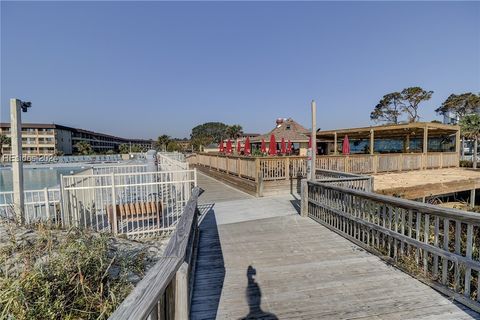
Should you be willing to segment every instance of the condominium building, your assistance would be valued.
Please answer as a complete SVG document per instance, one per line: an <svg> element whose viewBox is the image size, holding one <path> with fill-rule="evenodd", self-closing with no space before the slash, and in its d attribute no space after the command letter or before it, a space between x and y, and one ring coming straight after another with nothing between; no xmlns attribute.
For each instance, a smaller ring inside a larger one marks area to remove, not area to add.
<svg viewBox="0 0 480 320"><path fill-rule="evenodd" d="M139 145L146 149L153 148L153 140L139 139L127 139L106 134L55 124L24 123L22 126L22 146L23 154L32 156L53 155L59 154L68 155L74 154L77 151L75 145L79 142L83 141L91 145L94 152L99 153L105 153L110 150L117 152L121 144ZM10 123L0 123L0 134L11 138ZM11 154L11 145L2 145L2 154Z"/></svg>

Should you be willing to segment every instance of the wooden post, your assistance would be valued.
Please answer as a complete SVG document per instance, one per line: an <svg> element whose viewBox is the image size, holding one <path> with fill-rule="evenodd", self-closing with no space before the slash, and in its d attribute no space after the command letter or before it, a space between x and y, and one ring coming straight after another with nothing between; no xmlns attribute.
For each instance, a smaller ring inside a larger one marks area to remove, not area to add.
<svg viewBox="0 0 480 320"><path fill-rule="evenodd" d="M423 135L423 169L426 169L427 167L427 162L428 144L428 126L429 125L425 124Z"/></svg>
<svg viewBox="0 0 480 320"><path fill-rule="evenodd" d="M374 131L372 128L370 131L370 155L373 155L374 153Z"/></svg>
<svg viewBox="0 0 480 320"><path fill-rule="evenodd" d="M189 283L188 278L188 264L184 261L176 273L175 282L175 320L183 320L189 318L189 305L188 300L189 302L188 283Z"/></svg>
<svg viewBox="0 0 480 320"><path fill-rule="evenodd" d="M334 136L334 155L338 155L337 140L337 134L335 131Z"/></svg>
<svg viewBox="0 0 480 320"><path fill-rule="evenodd" d="M463 144L463 137L461 140L460 130L458 130L456 131L455 148L455 152L460 155L460 144L462 144L462 155L464 155Z"/></svg>
<svg viewBox="0 0 480 320"><path fill-rule="evenodd" d="M473 208L475 207L475 201L476 193L476 189L472 189L470 193L470 207Z"/></svg>
<svg viewBox="0 0 480 320"><path fill-rule="evenodd" d="M261 173L258 174L257 182L256 186L257 188L256 192L258 197L263 197L263 192L264 184L263 177Z"/></svg>
<svg viewBox="0 0 480 320"><path fill-rule="evenodd" d="M306 217L308 217L308 183L307 179L302 179L301 182L301 216Z"/></svg>
<svg viewBox="0 0 480 320"><path fill-rule="evenodd" d="M410 151L410 134L408 133L405 138L404 143L404 153L409 153Z"/></svg>

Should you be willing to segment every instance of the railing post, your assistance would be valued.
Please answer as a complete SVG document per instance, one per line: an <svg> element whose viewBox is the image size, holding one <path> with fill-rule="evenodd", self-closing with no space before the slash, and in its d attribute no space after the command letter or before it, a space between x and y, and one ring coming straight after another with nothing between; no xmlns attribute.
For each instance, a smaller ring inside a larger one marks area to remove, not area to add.
<svg viewBox="0 0 480 320"><path fill-rule="evenodd" d="M112 183L112 200L113 224L112 229L113 234L117 234L118 233L117 224L117 215L116 200L115 181L115 175L113 171L112 171L111 175Z"/></svg>
<svg viewBox="0 0 480 320"><path fill-rule="evenodd" d="M261 173L259 173L258 176L256 186L257 188L256 192L258 197L263 197L263 192L264 184L263 177Z"/></svg>
<svg viewBox="0 0 480 320"><path fill-rule="evenodd" d="M290 176L290 169L289 171L290 167L290 162L288 157L286 157L285 160L285 174L286 180L289 180ZM314 167L313 164L312 167ZM314 173L313 174L314 176Z"/></svg>
<svg viewBox="0 0 480 320"><path fill-rule="evenodd" d="M197 171L195 167L194 169L194 187L197 187L197 180L198 182L197 177Z"/></svg>
<svg viewBox="0 0 480 320"><path fill-rule="evenodd" d="M308 183L307 179L302 179L301 182L301 216L306 217L308 217Z"/></svg>
<svg viewBox="0 0 480 320"><path fill-rule="evenodd" d="M175 315L174 320L183 320L189 318L189 307L188 303L189 299L188 286L189 281L188 280L188 264L184 261L176 273L175 282Z"/></svg>
<svg viewBox="0 0 480 320"><path fill-rule="evenodd" d="M44 197L46 214L47 220L50 220L50 213L49 206L49 202L48 187L44 188Z"/></svg>

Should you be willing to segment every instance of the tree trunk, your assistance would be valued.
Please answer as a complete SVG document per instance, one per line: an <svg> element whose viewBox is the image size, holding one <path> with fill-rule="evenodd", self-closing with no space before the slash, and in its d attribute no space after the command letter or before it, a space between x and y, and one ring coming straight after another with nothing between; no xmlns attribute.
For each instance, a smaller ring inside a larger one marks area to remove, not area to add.
<svg viewBox="0 0 480 320"><path fill-rule="evenodd" d="M474 141L473 156L473 168L476 169L477 167L477 160L478 144L478 137L475 137Z"/></svg>

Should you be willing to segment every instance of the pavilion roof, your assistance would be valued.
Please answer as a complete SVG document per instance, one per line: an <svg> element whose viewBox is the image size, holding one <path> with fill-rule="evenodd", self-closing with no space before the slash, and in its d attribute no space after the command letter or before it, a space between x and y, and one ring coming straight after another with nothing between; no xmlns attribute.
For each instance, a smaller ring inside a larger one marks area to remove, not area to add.
<svg viewBox="0 0 480 320"><path fill-rule="evenodd" d="M408 135L412 137L418 137L423 136L424 129L428 127L428 133L429 137L451 135L455 134L461 129L456 125L450 125L432 122L413 122L415 123L393 124L357 128L353 128L330 130L317 130L317 140L321 141L324 140L333 140L334 135L337 134L337 137L341 137L345 135L352 139L365 139L369 137L371 131L373 131L375 139L399 138Z"/></svg>
<svg viewBox="0 0 480 320"><path fill-rule="evenodd" d="M290 140L292 142L309 142L308 130L298 123L292 119L289 118L280 123L273 129L269 132L265 134L252 138L250 142L260 142L264 138L267 143L269 140L271 135L274 134L277 141L280 141L283 137L286 141Z"/></svg>

